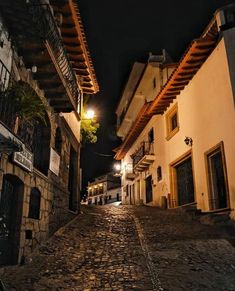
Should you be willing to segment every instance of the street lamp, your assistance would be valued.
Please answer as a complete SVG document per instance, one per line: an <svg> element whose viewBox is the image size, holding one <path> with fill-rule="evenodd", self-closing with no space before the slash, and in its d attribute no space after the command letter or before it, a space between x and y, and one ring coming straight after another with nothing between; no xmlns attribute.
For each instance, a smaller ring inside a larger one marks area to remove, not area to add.
<svg viewBox="0 0 235 291"><path fill-rule="evenodd" d="M121 164L120 163L116 163L113 165L114 171L114 176L117 177L121 177Z"/></svg>
<svg viewBox="0 0 235 291"><path fill-rule="evenodd" d="M116 172L120 172L121 168L121 167L120 163L115 163L114 165L114 169Z"/></svg>
<svg viewBox="0 0 235 291"><path fill-rule="evenodd" d="M85 115L85 119L93 119L95 117L95 113L93 109L89 109L85 112L84 117Z"/></svg>

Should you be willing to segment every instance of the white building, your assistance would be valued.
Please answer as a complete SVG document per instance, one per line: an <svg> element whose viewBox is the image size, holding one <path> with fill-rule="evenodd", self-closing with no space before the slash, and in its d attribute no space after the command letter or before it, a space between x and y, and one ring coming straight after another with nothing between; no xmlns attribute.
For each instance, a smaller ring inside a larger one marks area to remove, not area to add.
<svg viewBox="0 0 235 291"><path fill-rule="evenodd" d="M133 69L116 112L119 120L117 134L124 140L118 149L115 158L122 161L122 203L141 203L160 206L167 201L170 208L189 204L193 204L204 212L222 210L230 210L231 217L235 218L234 208L235 204L235 137L234 133L235 129L234 95L235 91L235 5L230 5L216 12L214 17L200 38L193 41L173 71L174 64L167 64L164 57L153 65L155 69L147 76L148 68L152 65L151 60L145 67L145 71L139 78L131 93L131 98L125 102L126 92L130 87L130 81L133 75Z"/></svg>
<svg viewBox="0 0 235 291"><path fill-rule="evenodd" d="M121 200L121 194L120 177L115 176L115 173L112 172L98 177L92 182L88 182L88 203L97 204L101 205Z"/></svg>

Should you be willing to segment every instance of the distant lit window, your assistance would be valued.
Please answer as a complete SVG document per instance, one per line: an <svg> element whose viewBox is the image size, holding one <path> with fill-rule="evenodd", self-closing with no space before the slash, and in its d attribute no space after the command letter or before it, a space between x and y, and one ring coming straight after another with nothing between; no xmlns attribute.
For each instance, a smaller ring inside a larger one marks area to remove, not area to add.
<svg viewBox="0 0 235 291"><path fill-rule="evenodd" d="M29 218L38 219L40 218L40 209L41 199L41 195L40 191L36 188L32 188L31 191L30 195L29 208L29 212L28 216Z"/></svg>
<svg viewBox="0 0 235 291"><path fill-rule="evenodd" d="M166 135L167 140L168 140L176 134L179 130L178 113L178 109L177 104L171 108L167 113L166 116L166 120L167 136Z"/></svg>
<svg viewBox="0 0 235 291"><path fill-rule="evenodd" d="M97 186L95 186L94 193L94 195L98 195L98 190Z"/></svg>
<svg viewBox="0 0 235 291"><path fill-rule="evenodd" d="M99 194L102 194L104 191L104 187L102 183L100 186L99 184Z"/></svg>

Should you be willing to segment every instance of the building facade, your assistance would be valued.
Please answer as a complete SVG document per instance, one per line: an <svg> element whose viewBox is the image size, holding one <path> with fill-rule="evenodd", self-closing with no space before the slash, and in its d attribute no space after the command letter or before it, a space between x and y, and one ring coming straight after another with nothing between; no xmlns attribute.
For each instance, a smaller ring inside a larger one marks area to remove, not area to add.
<svg viewBox="0 0 235 291"><path fill-rule="evenodd" d="M79 188L80 150L80 116L83 94L93 94L98 91L98 87L84 34L76 1L42 1L38 0L20 1L1 1L0 6L0 192L0 265L22 263L35 247L50 236L56 230L67 222L79 212L80 198Z"/></svg>
<svg viewBox="0 0 235 291"><path fill-rule="evenodd" d="M121 184L120 177L115 176L115 173L112 172L98 177L92 182L88 182L88 203L90 204L101 205L121 200Z"/></svg>
<svg viewBox="0 0 235 291"><path fill-rule="evenodd" d="M235 161L234 149L235 141L234 133L235 127L234 97L235 79L234 51L235 43L235 5L230 5L216 12L214 17L201 36L192 42L173 71L170 75L164 74L165 67L170 66L164 63L160 64L161 74L155 73L156 83L161 84L152 100L148 101L146 97L138 112L131 118L124 116L123 121L131 124L124 134L120 133L120 124L117 132L123 139L121 146L117 149L116 158L122 161L122 203L133 204L141 203L172 208L187 205L194 205L203 212L218 211L229 211L231 218L235 219L234 209L235 205L235 173L233 165ZM116 112L120 119L120 107ZM132 96L136 94L134 89Z"/></svg>

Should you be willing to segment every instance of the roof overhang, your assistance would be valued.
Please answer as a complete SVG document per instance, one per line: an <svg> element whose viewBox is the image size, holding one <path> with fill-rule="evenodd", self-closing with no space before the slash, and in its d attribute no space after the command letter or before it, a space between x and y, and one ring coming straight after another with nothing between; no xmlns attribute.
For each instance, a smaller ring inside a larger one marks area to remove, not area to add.
<svg viewBox="0 0 235 291"><path fill-rule="evenodd" d="M66 50L78 79L78 81L84 93L90 94L94 94L99 91L99 87L97 82L95 73L88 47L82 23L81 18L77 4L76 0L60 1L62 2L55 1L51 1L55 14L57 13L62 14L62 19L63 17L61 28L60 26L62 39L65 46Z"/></svg>
<svg viewBox="0 0 235 291"><path fill-rule="evenodd" d="M216 38L201 38L193 41L181 59L178 66L174 71L170 77L165 85L153 101L145 104L137 117L125 139L118 149L114 159L121 160L130 148L154 114L163 114L164 112L170 104L176 98L197 72L216 46L217 40Z"/></svg>

